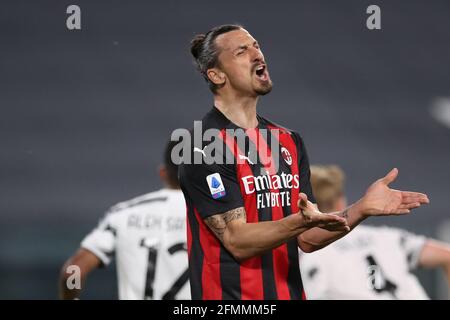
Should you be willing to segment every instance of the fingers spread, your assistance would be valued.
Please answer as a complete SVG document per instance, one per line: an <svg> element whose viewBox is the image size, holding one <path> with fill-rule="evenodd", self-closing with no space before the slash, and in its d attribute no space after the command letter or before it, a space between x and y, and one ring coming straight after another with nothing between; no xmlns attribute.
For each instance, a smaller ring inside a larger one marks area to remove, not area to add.
<svg viewBox="0 0 450 320"><path fill-rule="evenodd" d="M317 227L330 231L342 231L346 232L350 231L350 227L348 226L336 226L324 225L320 225Z"/></svg>
<svg viewBox="0 0 450 320"><path fill-rule="evenodd" d="M420 207L422 205L418 202L414 202L410 203L403 203L397 208L400 209L412 209Z"/></svg>
<svg viewBox="0 0 450 320"><path fill-rule="evenodd" d="M406 191L401 191L403 196L418 196L427 197L427 195L423 193L416 192Z"/></svg>
<svg viewBox="0 0 450 320"><path fill-rule="evenodd" d="M308 199L306 194L302 193L299 194L298 206L304 208L306 208L308 203Z"/></svg>
<svg viewBox="0 0 450 320"><path fill-rule="evenodd" d="M388 185L394 181L398 175L398 170L397 168L393 168L386 176L382 178L382 181L387 185Z"/></svg>
<svg viewBox="0 0 450 320"><path fill-rule="evenodd" d="M314 218L317 219L318 222L330 224L343 225L347 225L347 223L346 219L343 218L335 215L327 214L322 214L320 215L314 215Z"/></svg>
<svg viewBox="0 0 450 320"><path fill-rule="evenodd" d="M299 197L301 201L302 200L306 202L307 202L308 198L306 194L304 193L299 193Z"/></svg>
<svg viewBox="0 0 450 320"><path fill-rule="evenodd" d="M402 202L405 203L417 202L424 203L429 203L429 200L427 195L422 193L412 192L408 192L402 191Z"/></svg>
<svg viewBox="0 0 450 320"><path fill-rule="evenodd" d="M398 209L398 211L397 209L395 213L394 211L394 214L398 214L400 215L410 213L410 210L408 209Z"/></svg>
<svg viewBox="0 0 450 320"><path fill-rule="evenodd" d="M428 198L419 197L415 196L417 197L403 197L402 200L402 204L413 203L418 202L422 204L428 204L429 202Z"/></svg>

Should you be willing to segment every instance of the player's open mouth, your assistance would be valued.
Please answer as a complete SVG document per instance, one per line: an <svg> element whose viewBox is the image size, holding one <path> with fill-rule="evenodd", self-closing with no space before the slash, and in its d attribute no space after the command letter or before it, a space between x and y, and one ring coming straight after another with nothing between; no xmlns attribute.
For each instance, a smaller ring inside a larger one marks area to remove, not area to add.
<svg viewBox="0 0 450 320"><path fill-rule="evenodd" d="M255 69L255 74L259 80L263 81L267 81L269 77L268 74L267 70L266 65L263 64L258 66Z"/></svg>

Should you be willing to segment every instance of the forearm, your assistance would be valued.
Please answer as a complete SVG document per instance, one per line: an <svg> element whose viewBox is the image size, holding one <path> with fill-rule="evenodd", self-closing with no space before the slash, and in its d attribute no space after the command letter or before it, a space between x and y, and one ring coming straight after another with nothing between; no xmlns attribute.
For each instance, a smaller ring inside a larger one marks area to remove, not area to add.
<svg viewBox="0 0 450 320"><path fill-rule="evenodd" d="M330 213L336 215L337 215L346 219L349 227L350 227L350 231L329 231L318 227L312 228L302 233L298 237L298 241L300 248L306 252L311 252L322 248L341 238L350 232L355 227L363 221L366 217L362 214L362 210L360 208L360 202L358 201L341 212Z"/></svg>
<svg viewBox="0 0 450 320"><path fill-rule="evenodd" d="M242 223L226 230L223 235L223 242L225 246L233 255L238 260L244 260L264 253L279 246L308 229L302 226L302 222L300 214L294 214L280 220L274 221L269 221L254 223Z"/></svg>
<svg viewBox="0 0 450 320"><path fill-rule="evenodd" d="M101 265L100 259L94 254L88 250L81 247L75 254L75 255L68 259L61 270L58 283L59 291L59 298L66 300L79 298L86 279L89 273Z"/></svg>
<svg viewBox="0 0 450 320"><path fill-rule="evenodd" d="M431 239L428 239L423 247L419 257L418 266L425 268L441 268L446 276L448 286L450 287L450 245L444 242L439 241Z"/></svg>
<svg viewBox="0 0 450 320"><path fill-rule="evenodd" d="M74 282L72 278L71 277L71 273L67 272L67 265L68 267L67 263L62 269L60 273L59 282L58 280L59 294L59 299L64 300L70 300L77 299L80 297L81 293L81 289L82 285L78 289L77 286L72 282ZM80 281L81 285L84 281L84 277L81 277Z"/></svg>
<svg viewBox="0 0 450 320"><path fill-rule="evenodd" d="M75 289L77 288L71 289L69 289L67 285L66 281L67 280L62 278L61 280L60 278L59 289L59 299L62 300L72 300L77 299L80 297L81 293L81 289Z"/></svg>
<svg viewBox="0 0 450 320"><path fill-rule="evenodd" d="M245 207L240 207L221 214L213 215L205 218L204 221L209 228L216 236L227 250L233 255L236 260L240 261L263 254L267 251L279 246L291 239L296 237L306 230L316 226L331 226L337 228L347 228L345 219L334 215L322 214L313 212L306 215L303 213L297 213L276 221L266 221L254 223L248 223L246 218Z"/></svg>

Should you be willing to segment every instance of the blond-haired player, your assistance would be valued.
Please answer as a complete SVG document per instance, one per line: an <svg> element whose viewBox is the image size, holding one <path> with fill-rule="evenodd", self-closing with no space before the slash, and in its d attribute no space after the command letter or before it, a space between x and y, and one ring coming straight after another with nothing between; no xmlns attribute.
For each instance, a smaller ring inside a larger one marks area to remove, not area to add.
<svg viewBox="0 0 450 320"><path fill-rule="evenodd" d="M450 246L444 243L400 229L387 227L376 227L364 225L360 225L348 235L323 249L309 254L302 254L300 260L302 275L308 299L428 299L428 296L416 277L411 271L419 267L430 268L442 267L450 284ZM344 190L345 174L339 167L334 165L326 166L311 166L311 184L320 212L332 212L341 210L347 206Z"/></svg>

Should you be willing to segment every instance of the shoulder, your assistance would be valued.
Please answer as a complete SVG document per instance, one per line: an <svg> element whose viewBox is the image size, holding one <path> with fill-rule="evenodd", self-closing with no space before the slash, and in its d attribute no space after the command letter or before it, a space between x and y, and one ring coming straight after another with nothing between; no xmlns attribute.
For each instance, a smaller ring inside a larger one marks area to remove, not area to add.
<svg viewBox="0 0 450 320"><path fill-rule="evenodd" d="M267 128L272 129L281 130L279 131L283 134L295 135L299 135L299 133L291 129L281 125L273 121L259 115L258 114L258 119L262 125L266 126Z"/></svg>
<svg viewBox="0 0 450 320"><path fill-rule="evenodd" d="M170 196L169 192L164 189L160 190L141 195L131 199L117 203L110 208L107 213L111 216L123 215L132 211L133 211L145 208L149 206L157 205L162 204L167 202Z"/></svg>
<svg viewBox="0 0 450 320"><path fill-rule="evenodd" d="M167 202L165 203L169 206L171 206L179 204L185 205L185 202L183 193L181 189L163 189L163 195L164 193L167 197Z"/></svg>
<svg viewBox="0 0 450 320"><path fill-rule="evenodd" d="M401 248L406 249L406 250L423 246L427 239L427 237L423 235L417 234L408 230L404 229L384 226L380 228L383 233L385 238L389 237L394 240L399 244Z"/></svg>
<svg viewBox="0 0 450 320"><path fill-rule="evenodd" d="M279 130L280 134L285 134L291 136L293 140L297 143L298 146L303 148L303 138L300 132L281 125L273 121L258 115L258 119L261 123L261 124L269 129L278 130Z"/></svg>
<svg viewBox="0 0 450 320"><path fill-rule="evenodd" d="M369 239L372 245L377 245L382 246L389 245L392 250L396 248L402 248L406 246L408 242L420 238L420 237L406 230L394 227L382 225L384 226L358 225L352 233L356 231L354 235L356 237L367 239Z"/></svg>
<svg viewBox="0 0 450 320"><path fill-rule="evenodd" d="M364 228L364 232L369 233L370 233L379 237L402 237L403 235L410 234L408 231L398 228L384 225L380 226L373 226L365 225Z"/></svg>

